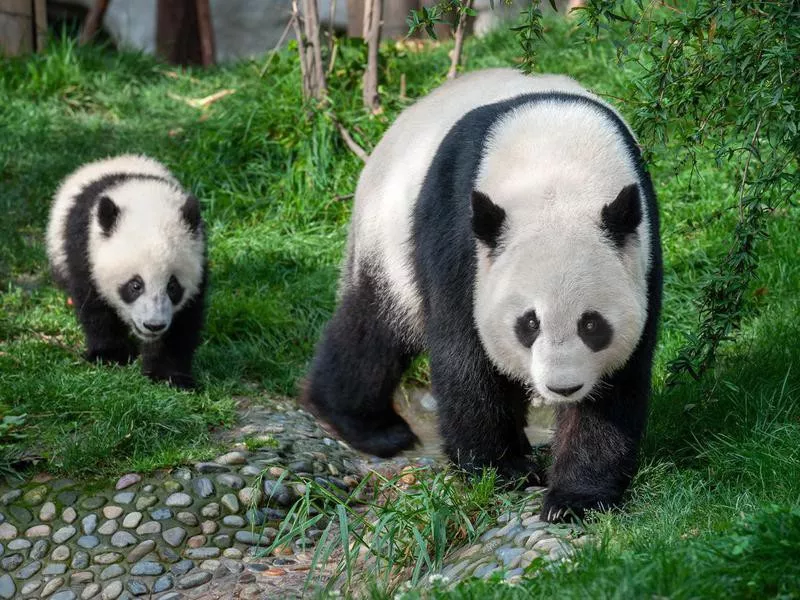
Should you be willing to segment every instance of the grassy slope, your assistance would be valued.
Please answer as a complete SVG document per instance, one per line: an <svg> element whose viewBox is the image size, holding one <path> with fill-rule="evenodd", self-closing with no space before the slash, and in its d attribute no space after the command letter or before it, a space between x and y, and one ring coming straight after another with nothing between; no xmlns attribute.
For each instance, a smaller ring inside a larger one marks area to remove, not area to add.
<svg viewBox="0 0 800 600"><path fill-rule="evenodd" d="M52 466L73 473L170 463L202 450L206 427L231 417L231 394L254 389L290 394L332 305L336 266L341 254L349 204L339 197L353 192L359 166L324 119L304 117L297 89L298 73L292 55L278 54L261 77L262 62L178 75L148 58L60 46L41 57L4 64L0 77L0 290L0 400L2 412L29 414L22 432ZM624 514L599 516L589 527L606 542L602 552L585 551L574 566L543 573L515 592L518 596L631 597L759 596L797 583L798 514L787 509L800 501L800 427L798 403L800 272L796 237L800 216L795 208L772 219L761 272L764 310L745 322L742 334L704 383L664 389L664 366L697 322L693 304L699 283L725 249L731 223L734 174L710 165L692 176L664 152L652 172L662 205L666 259L666 302L651 421L643 453L643 464ZM80 333L61 296L47 281L42 236L49 199L59 179L84 161L120 151L146 151L163 160L203 199L210 228L213 284L207 336L196 366L206 390L200 395L179 394L141 379L136 368L99 370L79 360ZM380 117L367 117L357 109L357 68L364 55L356 46L342 47L333 84L335 107L366 146L373 144L403 104L396 96L404 72L412 99L438 83L448 64L444 48L418 54L402 48L385 48L383 87L386 109ZM569 73L600 92L623 98L630 75L615 65L609 45L576 45L561 31L542 48L541 70ZM517 50L512 38L500 35L467 44L469 68L509 64ZM202 114L174 96L201 98L224 87L237 90ZM479 598L509 595L508 588L473 583L460 586L454 596Z"/></svg>

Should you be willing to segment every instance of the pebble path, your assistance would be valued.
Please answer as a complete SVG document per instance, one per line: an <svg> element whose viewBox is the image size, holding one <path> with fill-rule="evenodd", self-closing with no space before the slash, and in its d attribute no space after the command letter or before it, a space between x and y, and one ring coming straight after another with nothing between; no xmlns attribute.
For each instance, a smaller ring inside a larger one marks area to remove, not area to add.
<svg viewBox="0 0 800 600"><path fill-rule="evenodd" d="M40 476L16 488L0 487L0 599L48 598L52 600L156 598L162 600L201 598L300 598L313 553L313 543L321 535L324 522L305 532L305 538L276 549L270 557L261 556L277 535L283 517L304 490L300 478L310 478L346 494L376 463L328 436L307 413L292 408L282 410L253 408L246 425L235 433L249 439L251 450L230 438L232 450L212 460L145 477L135 473L124 474L107 489L85 489L77 482ZM568 546L559 541L573 534L565 528L539 522L533 505L518 515L507 515L477 543L455 553L438 575L453 580L466 576L487 577L500 568L512 583L536 557L556 560L568 555ZM395 459L400 469L409 459Z"/></svg>

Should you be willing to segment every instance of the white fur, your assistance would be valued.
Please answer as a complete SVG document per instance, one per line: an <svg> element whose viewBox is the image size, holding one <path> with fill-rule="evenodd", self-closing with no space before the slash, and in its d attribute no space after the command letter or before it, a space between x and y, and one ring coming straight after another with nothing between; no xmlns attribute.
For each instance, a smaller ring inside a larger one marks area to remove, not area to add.
<svg viewBox="0 0 800 600"><path fill-rule="evenodd" d="M440 144L448 132L459 119L474 108L511 98L524 93L558 90L582 93L583 89L571 78L551 75L530 77L511 69L488 69L465 75L438 88L402 113L375 148L362 172L356 191L349 245L356 271L351 281L357 281L358 269L369 260L382 275L396 299L398 313L390 316L402 324L401 332L413 339L422 336L421 297L413 279L409 243L413 210L426 173Z"/></svg>
<svg viewBox="0 0 800 600"><path fill-rule="evenodd" d="M549 404L576 401L590 394L601 377L624 365L642 334L647 311L646 278L649 266L649 229L645 208L637 239L625 246L622 261L614 248L601 238L598 226L603 206L612 203L622 188L638 179L621 137L607 117L589 105L554 103L532 105L513 111L492 128L475 185L506 211L507 236L513 242L492 262L487 249L480 248L476 284L476 321L483 344L497 367L519 381L531 383L537 396L533 403ZM610 347L594 353L577 337L577 322L586 311L597 311L611 323L614 333ZM541 321L541 333L531 349L524 348L511 334L517 317L533 308ZM549 391L547 387L563 388L581 384L582 388L567 398Z"/></svg>
<svg viewBox="0 0 800 600"><path fill-rule="evenodd" d="M93 208L89 221L88 244L89 261L93 282L104 299L132 329L137 336L147 341L159 337L147 330L143 323L162 323L168 327L174 314L190 299L198 293L203 274L204 240L201 234L192 235L180 211L188 197L166 168L154 160L138 156L121 156L82 167L66 180L59 190L52 210L48 236L48 250L53 267L66 274L67 264L63 249L66 218L80 191L89 183L110 174L123 173L160 176L168 180L131 179L112 186L104 192L121 210L111 236L103 236L97 217L97 205ZM145 283L145 292L131 304L126 304L120 297L118 288L138 274ZM173 274L185 289L180 303L173 306L166 293L168 282Z"/></svg>
<svg viewBox="0 0 800 600"><path fill-rule="evenodd" d="M560 103L530 105L513 111L492 127L475 186L507 211L506 245L497 258L491 258L487 249L478 244L475 302L476 325L488 356L501 371L531 387L535 404L574 402L590 395L600 378L626 362L641 336L647 312L646 277L650 264L646 206L637 239L626 246L622 260L612 246L601 238L599 227L602 206L613 201L624 186L637 182L636 172L621 138L609 118L590 106ZM349 246L354 269L350 282L357 280L359 268L368 263L376 265L394 297L398 312L393 316L401 333L411 339L421 340L423 328L421 294L413 278L410 237L414 207L425 175L441 141L459 118L473 108L532 92L563 91L587 97L608 106L571 79L560 76L527 76L507 68L475 72L442 86L401 115L376 148L364 170L357 189ZM577 320L587 311L598 311L615 330L610 347L594 353L577 337ZM530 349L523 347L514 334L515 319L533 308L541 321L541 334ZM569 387L580 384L584 387L568 398L550 392L546 387Z"/></svg>
<svg viewBox="0 0 800 600"><path fill-rule="evenodd" d="M56 193L51 209L46 236L47 251L51 266L58 275L66 275L66 258L63 242L67 218L72 207L83 188L107 175L115 173L128 173L160 176L174 181L173 177L166 167L151 158L140 155L128 154L87 163L68 176L62 183Z"/></svg>

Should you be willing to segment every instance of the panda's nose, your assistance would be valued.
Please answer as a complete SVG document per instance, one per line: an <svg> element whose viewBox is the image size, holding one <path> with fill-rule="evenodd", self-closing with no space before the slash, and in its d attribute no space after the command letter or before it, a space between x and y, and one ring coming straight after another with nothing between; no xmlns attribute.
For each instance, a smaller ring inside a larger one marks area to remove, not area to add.
<svg viewBox="0 0 800 600"><path fill-rule="evenodd" d="M580 390L583 386L583 384L579 384L579 385L567 387L552 387L548 385L547 388L552 392L558 394L562 396L567 397Z"/></svg>
<svg viewBox="0 0 800 600"><path fill-rule="evenodd" d="M162 322L144 322L143 325L146 329L154 333L158 333L167 328L167 324Z"/></svg>

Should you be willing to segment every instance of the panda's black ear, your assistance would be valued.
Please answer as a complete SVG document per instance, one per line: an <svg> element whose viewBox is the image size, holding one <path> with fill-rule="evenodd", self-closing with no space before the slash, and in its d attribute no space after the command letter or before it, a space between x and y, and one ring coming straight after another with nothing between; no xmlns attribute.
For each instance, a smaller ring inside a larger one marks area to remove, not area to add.
<svg viewBox="0 0 800 600"><path fill-rule="evenodd" d="M638 185L630 184L622 189L615 200L610 204L604 206L601 213L602 227L605 233L618 249L624 247L627 236L636 233L636 229L642 221L642 211Z"/></svg>
<svg viewBox="0 0 800 600"><path fill-rule="evenodd" d="M200 205L198 199L193 195L189 195L181 210L183 218L192 233L196 232L201 222Z"/></svg>
<svg viewBox="0 0 800 600"><path fill-rule="evenodd" d="M505 210L499 206L493 203L491 199L485 194L481 192L473 190L471 198L472 212L472 225L473 231L477 239L493 250L497 248L499 241L504 229L506 214Z"/></svg>
<svg viewBox="0 0 800 600"><path fill-rule="evenodd" d="M98 200L98 209L97 218L102 231L105 236L110 236L117 222L120 213L120 209L109 197L104 195Z"/></svg>

